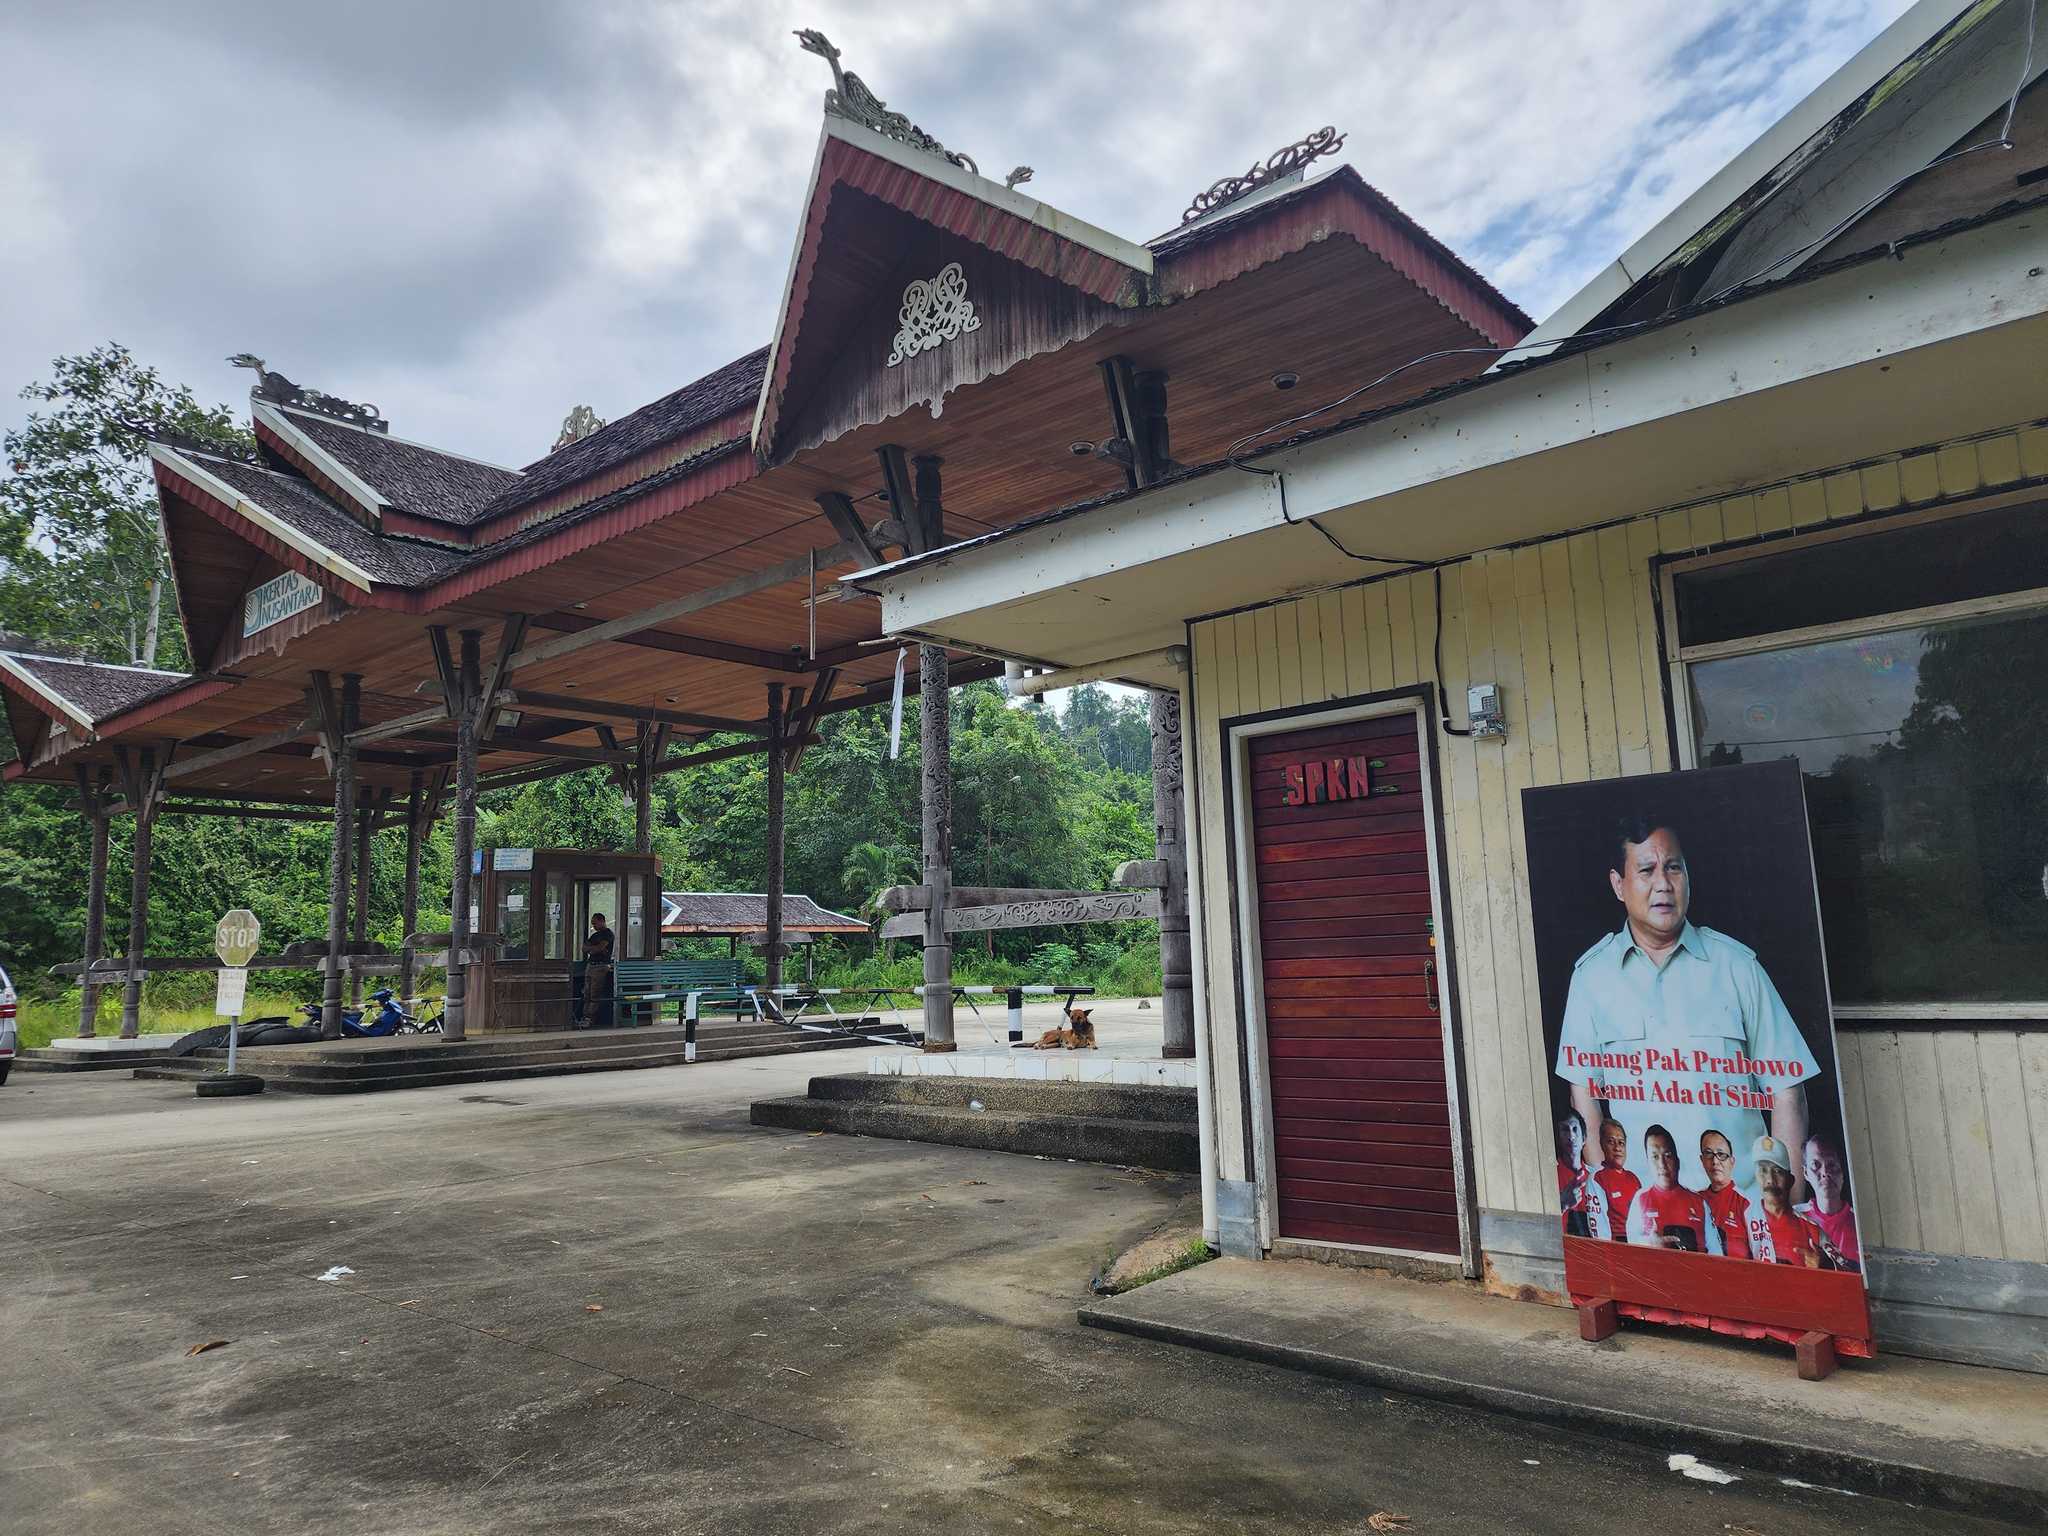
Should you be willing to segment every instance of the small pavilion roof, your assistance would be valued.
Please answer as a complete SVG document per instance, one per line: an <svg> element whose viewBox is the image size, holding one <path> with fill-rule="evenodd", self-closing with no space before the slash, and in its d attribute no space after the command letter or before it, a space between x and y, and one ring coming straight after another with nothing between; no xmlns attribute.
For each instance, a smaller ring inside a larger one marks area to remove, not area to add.
<svg viewBox="0 0 2048 1536"><path fill-rule="evenodd" d="M740 936L766 932L766 895L758 893L727 893L663 891L662 933L671 935ZM785 933L830 934L868 934L872 929L858 918L826 910L807 895L788 893L784 897L783 924Z"/></svg>
<svg viewBox="0 0 2048 1536"><path fill-rule="evenodd" d="M19 651L0 651L0 686L7 691L10 713L17 698L42 713L89 735L96 723L168 692L189 679L185 673Z"/></svg>

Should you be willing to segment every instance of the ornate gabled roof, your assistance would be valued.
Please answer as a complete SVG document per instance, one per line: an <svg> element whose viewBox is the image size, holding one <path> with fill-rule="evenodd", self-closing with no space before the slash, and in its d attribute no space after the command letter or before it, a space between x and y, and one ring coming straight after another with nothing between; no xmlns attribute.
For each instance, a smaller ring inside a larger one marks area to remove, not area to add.
<svg viewBox="0 0 2048 1536"><path fill-rule="evenodd" d="M13 680L33 687L45 701L63 706L62 712L84 723L97 722L186 682L188 673L98 662L80 658L58 657L22 651L0 652L0 668Z"/></svg>
<svg viewBox="0 0 2048 1536"><path fill-rule="evenodd" d="M662 932L679 934L742 935L766 931L766 895L756 893L663 892ZM869 933L869 925L857 918L826 910L805 894L789 893L784 895L783 926L786 933Z"/></svg>
<svg viewBox="0 0 2048 1536"><path fill-rule="evenodd" d="M306 411L286 407L276 409L270 421L282 423L287 433L308 442L316 454L330 458L377 495L382 504L437 522L466 527L482 520L495 500L519 488L521 473Z"/></svg>
<svg viewBox="0 0 2048 1536"><path fill-rule="evenodd" d="M373 583L411 588L427 586L461 568L463 553L421 541L371 532L360 519L305 479L259 465L187 450L157 449L158 472L174 475L189 488L256 524L257 528L284 547L353 585L366 588Z"/></svg>

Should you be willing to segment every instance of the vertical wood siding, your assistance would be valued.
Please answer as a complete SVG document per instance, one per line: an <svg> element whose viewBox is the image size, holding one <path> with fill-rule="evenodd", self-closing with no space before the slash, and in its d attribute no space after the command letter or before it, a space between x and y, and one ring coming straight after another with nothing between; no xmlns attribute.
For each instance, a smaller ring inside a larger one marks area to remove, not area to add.
<svg viewBox="0 0 2048 1536"><path fill-rule="evenodd" d="M1504 743L1439 736L1449 920L1453 931L1477 1197L1484 1208L1544 1213L1555 1205L1547 1094L1521 823L1522 787L1671 769L1653 557L1695 553L1865 514L1970 496L2048 475L2048 429L2032 428L1799 481L1518 549L1490 551L1442 570L1442 670L1453 718L1462 720L1466 684L1483 679L1502 684L1510 734ZM1992 1028L1944 1031L1854 1028L1837 1037L1864 1244L2048 1263L2048 1036ZM1222 1176L1246 1179L1237 1004L1240 969L1233 942L1220 726L1229 718L1435 682L1436 584L1425 573L1324 592L1192 625L1191 636L1208 989Z"/></svg>

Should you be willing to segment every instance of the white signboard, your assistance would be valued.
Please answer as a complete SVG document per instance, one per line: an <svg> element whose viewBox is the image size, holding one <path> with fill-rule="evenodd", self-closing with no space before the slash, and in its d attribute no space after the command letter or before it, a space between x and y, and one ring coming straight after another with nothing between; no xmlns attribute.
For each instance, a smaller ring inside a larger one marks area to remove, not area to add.
<svg viewBox="0 0 2048 1536"><path fill-rule="evenodd" d="M534 850L530 848L499 848L493 850L493 869L497 871L530 871L533 867Z"/></svg>
<svg viewBox="0 0 2048 1536"><path fill-rule="evenodd" d="M216 1016L239 1018L244 1010L248 972L244 967L223 967L217 971Z"/></svg>
<svg viewBox="0 0 2048 1536"><path fill-rule="evenodd" d="M298 572L287 572L249 590L245 596L244 634L245 638L317 605L322 599L322 588Z"/></svg>
<svg viewBox="0 0 2048 1536"><path fill-rule="evenodd" d="M247 909L235 909L223 915L216 925L215 940L216 951L223 965L232 968L246 967L257 951L261 933L260 921Z"/></svg>

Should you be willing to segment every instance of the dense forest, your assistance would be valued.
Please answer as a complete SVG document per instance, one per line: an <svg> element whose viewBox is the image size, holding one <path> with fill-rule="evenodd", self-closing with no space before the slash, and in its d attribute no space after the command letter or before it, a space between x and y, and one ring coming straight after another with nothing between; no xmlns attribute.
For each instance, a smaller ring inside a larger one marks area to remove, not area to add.
<svg viewBox="0 0 2048 1536"><path fill-rule="evenodd" d="M35 405L26 427L7 433L0 491L0 627L16 642L55 653L172 667L186 665L174 604L165 600L162 549L139 427L155 424L222 438L237 432L226 408L204 409L115 346L53 363L51 380L22 391ZM1010 702L992 682L958 688L951 699L956 879L964 883L1103 889L1117 862L1152 856L1149 730L1144 697L1092 686L1072 691L1062 709ZM890 758L886 706L830 717L788 783L786 888L866 917L878 888L918 878L918 700L906 700L901 756ZM245 905L263 921L266 949L325 934L329 832L320 825L167 816L157 827L148 944L152 954L205 954L221 912ZM62 992L47 967L81 952L86 828L68 791L17 784L0 791L0 958L22 992L47 998ZM766 761L749 755L656 779L654 843L669 889L760 891L765 869ZM1122 991L1157 991L1156 926L1152 923L1015 931L962 945L956 970L970 981L1086 979ZM479 846L630 847L632 807L599 768L484 796L479 805ZM819 946L819 981L914 980L915 945L897 945L894 956L867 942ZM394 945L400 937L403 831L380 833L372 854L371 936ZM420 928L446 928L451 834L445 817L424 850ZM108 937L116 949L125 935L131 828L117 819L110 862ZM166 1008L200 1002L211 976L153 978L149 1001Z"/></svg>

